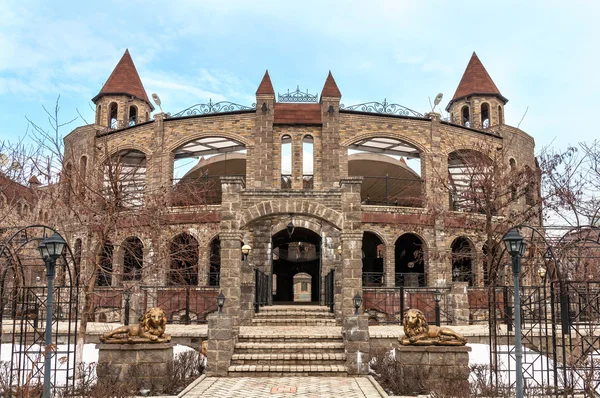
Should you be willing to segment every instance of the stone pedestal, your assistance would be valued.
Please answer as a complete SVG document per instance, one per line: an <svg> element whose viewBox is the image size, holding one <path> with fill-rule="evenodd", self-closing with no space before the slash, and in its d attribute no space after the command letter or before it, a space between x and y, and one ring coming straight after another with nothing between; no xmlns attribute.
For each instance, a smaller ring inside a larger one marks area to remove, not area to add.
<svg viewBox="0 0 600 398"><path fill-rule="evenodd" d="M442 388L450 388L455 391L469 391L469 370L468 363L471 347L463 346L401 346L395 349L395 357L400 366L401 376L405 384L412 393L428 393L433 389Z"/></svg>
<svg viewBox="0 0 600 398"><path fill-rule="evenodd" d="M370 347L369 342L368 315L348 316L344 319L343 326L343 333L345 346L347 374L351 375L365 375L369 374Z"/></svg>
<svg viewBox="0 0 600 398"><path fill-rule="evenodd" d="M146 388L156 392L163 392L168 374L171 370L173 358L173 349L174 343L158 343L152 344L97 344L96 347L99 351L99 358L97 368L97 376L99 381L105 381L111 383L126 382L133 380L140 382L140 388Z"/></svg>
<svg viewBox="0 0 600 398"><path fill-rule="evenodd" d="M234 328L233 319L230 315L215 313L208 316L208 322L207 365L206 375L210 377L222 377L227 376L237 337L237 333Z"/></svg>

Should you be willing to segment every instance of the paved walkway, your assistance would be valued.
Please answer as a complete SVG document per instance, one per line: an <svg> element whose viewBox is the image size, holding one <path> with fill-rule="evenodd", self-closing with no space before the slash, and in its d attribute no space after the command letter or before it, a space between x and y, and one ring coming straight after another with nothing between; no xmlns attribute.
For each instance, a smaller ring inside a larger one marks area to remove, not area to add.
<svg viewBox="0 0 600 398"><path fill-rule="evenodd" d="M206 377L181 397L186 398L208 397L221 398L260 398L264 397L275 398L301 397L306 398L335 398L339 397L350 398L380 398L384 397L372 383L370 378L364 377L279 377L271 378L261 377L257 378L247 377L232 378L220 377Z"/></svg>

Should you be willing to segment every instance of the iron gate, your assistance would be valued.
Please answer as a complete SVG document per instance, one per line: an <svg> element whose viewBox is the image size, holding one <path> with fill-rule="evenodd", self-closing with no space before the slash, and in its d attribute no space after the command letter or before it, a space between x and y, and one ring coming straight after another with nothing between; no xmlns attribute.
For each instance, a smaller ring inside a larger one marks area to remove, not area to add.
<svg viewBox="0 0 600 398"><path fill-rule="evenodd" d="M45 328L47 293L45 267L38 250L39 243L45 238L55 233L54 229L40 224L19 229L3 243L0 249L0 320L2 333L0 337L0 373L5 390L2 396L29 396L41 391L44 373L44 362L47 355L51 355L51 388L54 394L59 390L69 392L74 386L76 360L75 356L77 331L79 290L77 266L70 248L66 244L62 256L57 259L55 283L52 293L53 302L52 321L53 339L50 347L45 346Z"/></svg>

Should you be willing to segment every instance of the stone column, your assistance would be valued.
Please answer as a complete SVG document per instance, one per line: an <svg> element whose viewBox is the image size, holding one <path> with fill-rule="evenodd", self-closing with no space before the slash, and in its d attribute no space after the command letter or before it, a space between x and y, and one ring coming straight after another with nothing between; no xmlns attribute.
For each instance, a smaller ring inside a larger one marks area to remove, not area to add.
<svg viewBox="0 0 600 398"><path fill-rule="evenodd" d="M224 377L228 375L228 371L233 353L235 344L237 340L237 330L234 325L234 320L230 315L214 313L208 316L208 332L207 355L207 367L206 374L210 377Z"/></svg>
<svg viewBox="0 0 600 398"><path fill-rule="evenodd" d="M336 279L341 279L341 314L342 318L353 315L354 311L352 299L357 293L362 296L362 228L360 194L362 181L362 177L353 177L340 180L342 192L342 210L344 218L343 228L341 233L342 249L342 266L340 272L336 272Z"/></svg>
<svg viewBox="0 0 600 398"><path fill-rule="evenodd" d="M343 327L343 332L345 346L346 360L346 367L349 375L365 375L369 374L370 347L369 340L368 315L352 315L344 318Z"/></svg>
<svg viewBox="0 0 600 398"><path fill-rule="evenodd" d="M455 282L451 284L451 289L449 296L450 315L452 318L452 325L469 325L470 312L468 298L468 282Z"/></svg>
<svg viewBox="0 0 600 398"><path fill-rule="evenodd" d="M385 247L384 269L385 273L385 287L395 287L395 244L386 244Z"/></svg>

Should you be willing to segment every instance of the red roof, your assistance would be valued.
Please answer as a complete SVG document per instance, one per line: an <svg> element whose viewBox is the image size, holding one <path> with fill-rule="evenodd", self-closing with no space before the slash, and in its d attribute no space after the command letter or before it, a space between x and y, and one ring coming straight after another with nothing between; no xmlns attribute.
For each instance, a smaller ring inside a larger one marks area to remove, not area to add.
<svg viewBox="0 0 600 398"><path fill-rule="evenodd" d="M128 50L127 49L119 62L100 91L98 95L91 100L95 102L101 95L118 94L124 94L131 95L147 102L152 107L132 59Z"/></svg>
<svg viewBox="0 0 600 398"><path fill-rule="evenodd" d="M266 70L265 74L256 92L256 95L273 95L275 94L268 71L269 70Z"/></svg>
<svg viewBox="0 0 600 398"><path fill-rule="evenodd" d="M451 102L464 97L474 94L487 94L499 96L505 103L509 100L502 96L499 90L491 78L475 52L474 52L468 64Z"/></svg>
<svg viewBox="0 0 600 398"><path fill-rule="evenodd" d="M32 175L28 181L30 185L41 185L41 184L38 178L34 175Z"/></svg>
<svg viewBox="0 0 600 398"><path fill-rule="evenodd" d="M321 94L321 98L326 97L330 97L341 98L341 93L332 75L331 71L329 71L329 73L325 83Z"/></svg>
<svg viewBox="0 0 600 398"><path fill-rule="evenodd" d="M274 103L274 124L322 124L321 111L321 104L309 104L287 103Z"/></svg>
<svg viewBox="0 0 600 398"><path fill-rule="evenodd" d="M32 190L28 187L22 185L0 174L0 192L6 196L8 204L15 203L21 199L25 200L31 204L33 204L34 200L34 195Z"/></svg>

